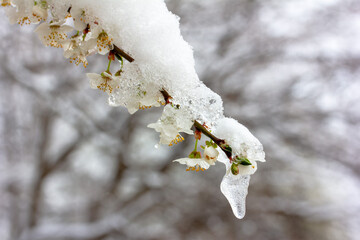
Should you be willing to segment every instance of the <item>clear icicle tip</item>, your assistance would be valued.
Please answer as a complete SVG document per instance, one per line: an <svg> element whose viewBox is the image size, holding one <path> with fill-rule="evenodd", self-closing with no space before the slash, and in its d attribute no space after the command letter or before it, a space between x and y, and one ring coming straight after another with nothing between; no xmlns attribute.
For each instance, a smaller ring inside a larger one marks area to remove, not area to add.
<svg viewBox="0 0 360 240"><path fill-rule="evenodd" d="M245 202L248 191L249 182L250 180L250 176L248 175L243 176L239 175L236 176L231 174L226 174L223 179L220 186L221 191L227 199L231 207L234 214L238 219L242 219L245 215Z"/></svg>

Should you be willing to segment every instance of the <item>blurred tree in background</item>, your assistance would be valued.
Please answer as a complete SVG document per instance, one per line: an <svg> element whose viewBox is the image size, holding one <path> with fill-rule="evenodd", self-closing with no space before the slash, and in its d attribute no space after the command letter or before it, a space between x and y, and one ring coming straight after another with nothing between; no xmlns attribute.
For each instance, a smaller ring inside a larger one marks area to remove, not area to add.
<svg viewBox="0 0 360 240"><path fill-rule="evenodd" d="M0 56L1 62L0 137L0 239L46 240L155 239L302 239L358 239L360 222L360 100L359 66L360 62L360 2L353 0L286 1L232 0L168 0L168 8L179 16L184 38L194 47L197 71L204 83L223 97L226 115L236 118L250 129L264 145L268 162L260 165L258 172L252 178L247 199L247 214L243 220L236 219L218 187L224 172L221 163L203 173L185 172L183 167L170 161L191 151L192 137L174 147L154 148L159 136L145 126L156 120L161 109L152 109L129 115L125 109L108 107L105 94L89 88L83 69L69 64L58 49L44 48L33 33L33 27L9 26L3 11L0 17ZM98 56L90 58L88 69L92 72L100 71L103 64Z"/></svg>

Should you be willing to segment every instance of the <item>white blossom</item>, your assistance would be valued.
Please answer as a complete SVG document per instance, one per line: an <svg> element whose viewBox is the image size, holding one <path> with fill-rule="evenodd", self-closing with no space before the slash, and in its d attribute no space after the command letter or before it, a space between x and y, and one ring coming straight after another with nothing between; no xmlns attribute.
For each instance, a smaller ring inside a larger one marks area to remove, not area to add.
<svg viewBox="0 0 360 240"><path fill-rule="evenodd" d="M132 114L139 110L140 109L144 110L152 107L157 107L161 106L161 94L152 94L146 91L139 91L139 94L131 99L126 105L127 108L130 114Z"/></svg>
<svg viewBox="0 0 360 240"><path fill-rule="evenodd" d="M181 158L179 159L173 160L173 162L177 162L181 164L187 165L188 169L187 167L186 171L194 170L198 172L199 170L203 171L209 168L210 166L210 165L205 158Z"/></svg>
<svg viewBox="0 0 360 240"><path fill-rule="evenodd" d="M37 1L28 1L14 0L13 3L16 7L11 8L7 8L7 13L9 20L11 24L17 23L21 25L28 24L36 24L47 19L48 14L47 12L47 8L46 4L44 4L40 0L38 4ZM2 4L7 4L8 7L9 5L9 1L3 1Z"/></svg>
<svg viewBox="0 0 360 240"><path fill-rule="evenodd" d="M87 73L87 77L89 78L91 88L96 89L98 89L108 93L109 94L111 94L114 89L118 87L118 81L119 81L118 77L113 76L110 74L106 72L104 72L100 75L101 74L91 73Z"/></svg>
<svg viewBox="0 0 360 240"><path fill-rule="evenodd" d="M63 42L64 56L65 58L69 58L71 63L73 62L77 65L82 64L86 68L88 64L86 57L92 54L96 51L96 40L91 39L87 41L83 41L81 36L77 37L74 37L70 39L68 39Z"/></svg>
<svg viewBox="0 0 360 240"><path fill-rule="evenodd" d="M45 22L41 24L35 29L35 31L42 42L45 46L50 46L58 48L62 48L64 43L67 38L67 33L72 31L74 29L70 26L66 25L62 25L62 23L57 22L53 23L49 23Z"/></svg>
<svg viewBox="0 0 360 240"><path fill-rule="evenodd" d="M204 150L204 157L208 164L213 165L215 165L215 163L217 160L219 153L213 146L206 146Z"/></svg>
<svg viewBox="0 0 360 240"><path fill-rule="evenodd" d="M86 16L86 14L84 10L79 8L72 8L70 11L72 18L73 16L74 27L76 30L82 32L86 29L84 39L86 41L88 41L92 39L96 39L96 46L99 54L104 55L106 55L109 51L113 49L113 45L112 42L113 40L103 29L94 18L91 21L90 18Z"/></svg>
<svg viewBox="0 0 360 240"><path fill-rule="evenodd" d="M83 9L75 7L72 7L70 11L70 14L73 19L74 24L74 28L78 31L82 31L81 32L87 27L87 25L86 19L85 12Z"/></svg>
<svg viewBox="0 0 360 240"><path fill-rule="evenodd" d="M179 132L184 132L188 134L193 134L191 127L193 126L193 122L186 111L170 104L169 104L164 107L163 113L160 119L156 122L148 125L149 128L154 128L158 132L160 132L160 143L163 144L173 145L180 141L180 143L183 139Z"/></svg>
<svg viewBox="0 0 360 240"><path fill-rule="evenodd" d="M112 45L113 40L103 29L98 23L97 23L94 22L89 24L90 28L89 27L89 32L86 37L85 40L92 39L96 39L96 44L98 53L102 55L106 55L109 51L113 49L113 43Z"/></svg>
<svg viewBox="0 0 360 240"><path fill-rule="evenodd" d="M165 103L163 103L163 96L155 85L151 83L144 83L140 84L137 90L137 94L130 100L129 104L127 104L128 109L131 114L135 112L140 109L142 110L147 109L153 107L158 107Z"/></svg>

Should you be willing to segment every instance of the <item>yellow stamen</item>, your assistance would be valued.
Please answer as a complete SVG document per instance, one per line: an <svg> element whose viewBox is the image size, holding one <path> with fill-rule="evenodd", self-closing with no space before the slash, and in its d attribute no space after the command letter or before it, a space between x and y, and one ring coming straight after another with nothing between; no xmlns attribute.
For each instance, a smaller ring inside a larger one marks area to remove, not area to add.
<svg viewBox="0 0 360 240"><path fill-rule="evenodd" d="M179 134L178 134L175 139L174 139L170 142L169 146L172 146L174 144L178 144L176 143L184 141L184 138Z"/></svg>
<svg viewBox="0 0 360 240"><path fill-rule="evenodd" d="M141 110L149 109L153 106L149 106L141 105L143 106L139 106L140 111Z"/></svg>
<svg viewBox="0 0 360 240"><path fill-rule="evenodd" d="M199 172L201 169L201 171L205 171L205 169L201 167L197 164L195 167L189 167L185 170L188 171L194 171Z"/></svg>

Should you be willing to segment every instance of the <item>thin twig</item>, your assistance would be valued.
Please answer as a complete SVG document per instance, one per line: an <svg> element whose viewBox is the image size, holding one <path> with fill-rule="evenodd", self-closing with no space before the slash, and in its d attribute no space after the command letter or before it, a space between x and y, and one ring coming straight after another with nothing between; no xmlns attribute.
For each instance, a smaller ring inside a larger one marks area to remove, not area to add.
<svg viewBox="0 0 360 240"><path fill-rule="evenodd" d="M194 123L194 127L215 142L224 152L231 161L232 157L232 150L230 146L226 144L225 140L219 138L214 135L209 131L201 124L197 121L195 119Z"/></svg>
<svg viewBox="0 0 360 240"><path fill-rule="evenodd" d="M115 45L113 45L114 49L113 50L114 52L127 60L127 61L132 62L134 61L134 58L133 58L128 54L124 51Z"/></svg>

